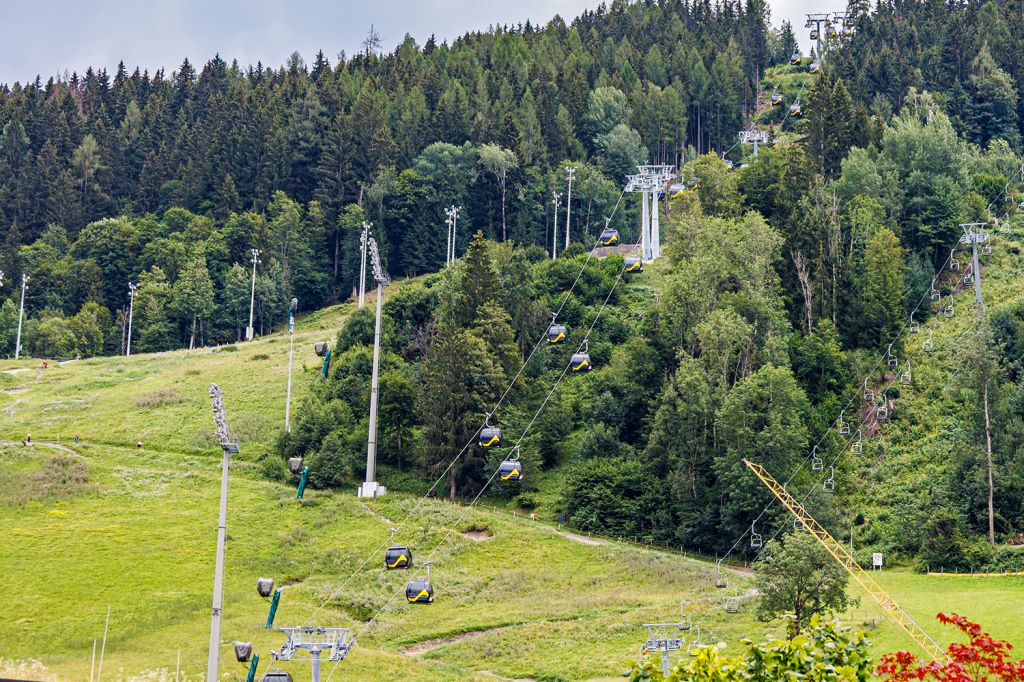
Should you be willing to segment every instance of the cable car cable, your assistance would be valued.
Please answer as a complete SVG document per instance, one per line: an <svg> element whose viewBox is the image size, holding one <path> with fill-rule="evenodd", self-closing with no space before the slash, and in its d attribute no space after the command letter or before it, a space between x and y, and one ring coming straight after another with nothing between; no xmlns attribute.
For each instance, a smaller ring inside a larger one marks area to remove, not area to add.
<svg viewBox="0 0 1024 682"><path fill-rule="evenodd" d="M406 516L395 528L395 533L386 541L373 550L346 580L323 601L302 624L306 625L366 567L373 558L389 544L391 540L419 510L440 482L444 480L450 470L473 444L486 424L486 419L472 435L470 439L449 463L434 482L426 494L420 497ZM548 328L546 326L544 332L533 347L514 377L508 384L490 412L492 416L502 404L539 348L543 345L547 337ZM566 292L552 318L556 319L560 315L594 256L594 250L590 249L570 288ZM609 215L613 218L621 204L625 193L624 187Z"/></svg>
<svg viewBox="0 0 1024 682"><path fill-rule="evenodd" d="M434 546L427 558L427 562L433 563L435 554L444 544L473 508L475 504L490 485L500 470L500 464L469 503L464 508L463 512L438 543ZM567 363L527 425L516 441L515 447L520 447L522 441L530 431L561 382L569 372L571 363ZM579 348L583 348L596 326L616 289L623 278L625 267L623 264L597 313L591 323L584 338L580 343ZM397 592L377 611L351 639L352 646L358 639L395 600L400 596L401 592ZM337 661L327 678L328 682L337 667ZM634 251L640 247L640 241L633 245Z"/></svg>

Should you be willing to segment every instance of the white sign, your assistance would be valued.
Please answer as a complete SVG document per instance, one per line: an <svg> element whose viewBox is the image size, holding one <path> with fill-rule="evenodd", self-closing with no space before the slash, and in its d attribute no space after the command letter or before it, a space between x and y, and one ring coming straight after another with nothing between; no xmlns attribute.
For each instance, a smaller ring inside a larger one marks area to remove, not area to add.
<svg viewBox="0 0 1024 682"><path fill-rule="evenodd" d="M872 567L880 569L883 565L883 553L872 553Z"/></svg>

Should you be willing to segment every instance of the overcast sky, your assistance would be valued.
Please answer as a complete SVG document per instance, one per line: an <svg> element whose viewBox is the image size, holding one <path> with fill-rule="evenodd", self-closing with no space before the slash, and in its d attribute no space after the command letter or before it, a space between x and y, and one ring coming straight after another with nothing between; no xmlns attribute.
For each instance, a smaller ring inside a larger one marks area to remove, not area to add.
<svg viewBox="0 0 1024 682"><path fill-rule="evenodd" d="M186 56L198 66L217 53L246 65L262 61L265 65L278 66L295 50L309 62L321 48L334 64L338 51L355 52L373 23L389 52L409 32L421 45L430 34L449 39L470 30L484 29L490 24L525 21L546 22L557 13L568 21L587 7L596 7L600 0L308 0L300 3L281 0L91 0L0 0L5 35L0 45L0 83L29 80L74 71L83 72L87 66L106 66L111 73L122 59L128 67L174 70ZM802 28L804 12L837 9L846 3L826 0L771 0L773 26L788 18Z"/></svg>

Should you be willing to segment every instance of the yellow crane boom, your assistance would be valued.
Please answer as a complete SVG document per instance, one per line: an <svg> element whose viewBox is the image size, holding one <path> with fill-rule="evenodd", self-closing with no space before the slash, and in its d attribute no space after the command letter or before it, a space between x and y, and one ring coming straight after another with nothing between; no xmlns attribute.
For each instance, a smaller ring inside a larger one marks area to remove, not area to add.
<svg viewBox="0 0 1024 682"><path fill-rule="evenodd" d="M887 614L902 629L934 660L950 660L945 650L915 622L913 618L886 592L874 580L856 561L843 545L835 540L805 509L799 501L795 498L761 466L744 458L744 463L813 536Z"/></svg>

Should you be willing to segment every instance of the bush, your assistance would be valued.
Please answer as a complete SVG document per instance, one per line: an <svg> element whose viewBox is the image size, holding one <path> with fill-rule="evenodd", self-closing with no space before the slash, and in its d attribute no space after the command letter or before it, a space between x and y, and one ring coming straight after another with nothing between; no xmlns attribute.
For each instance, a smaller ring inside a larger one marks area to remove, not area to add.
<svg viewBox="0 0 1024 682"><path fill-rule="evenodd" d="M937 510L927 522L924 529L925 537L919 552L919 559L928 567L934 567L959 568L964 567L967 562L968 543L963 533L961 520L956 514L948 510Z"/></svg>
<svg viewBox="0 0 1024 682"><path fill-rule="evenodd" d="M537 506L537 501L534 495L528 493L524 493L517 496L514 501L518 508L529 511L535 509Z"/></svg>

